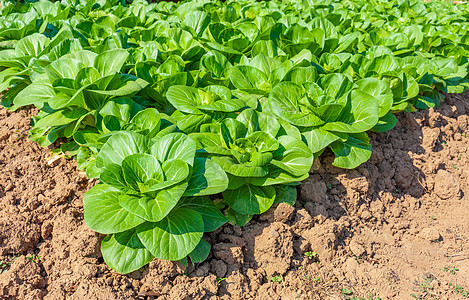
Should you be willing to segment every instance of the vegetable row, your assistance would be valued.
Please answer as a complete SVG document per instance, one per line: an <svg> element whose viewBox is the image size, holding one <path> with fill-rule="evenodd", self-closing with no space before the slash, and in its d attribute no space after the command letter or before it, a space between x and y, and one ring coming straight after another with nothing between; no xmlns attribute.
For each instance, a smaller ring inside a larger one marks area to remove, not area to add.
<svg viewBox="0 0 469 300"><path fill-rule="evenodd" d="M397 121L394 113L437 106L443 98L440 92L462 93L468 86L469 28L469 8L444 2L426 3L417 0L371 1L225 1L199 0L180 3L162 2L149 4L140 0L124 7L120 1L65 0L61 2L43 1L5 6L0 17L0 89L4 93L0 103L12 111L32 104L41 110L33 117L30 138L45 147L60 140L60 151L76 158L79 168L86 170L88 177L101 179L84 197L85 221L91 229L106 235L101 248L105 262L120 273L129 273L142 267L154 258L196 263L206 260L211 247L202 237L227 222L244 225L256 214L262 214L275 203L295 203L296 186L308 177L313 161L328 148L335 154L334 166L354 169L372 155L367 131L383 132L393 128Z"/></svg>

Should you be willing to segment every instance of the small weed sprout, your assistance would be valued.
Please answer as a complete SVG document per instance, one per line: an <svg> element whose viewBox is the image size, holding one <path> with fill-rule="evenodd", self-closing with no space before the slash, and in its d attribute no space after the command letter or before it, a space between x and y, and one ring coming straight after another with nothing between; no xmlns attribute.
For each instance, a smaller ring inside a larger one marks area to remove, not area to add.
<svg viewBox="0 0 469 300"><path fill-rule="evenodd" d="M269 279L271 280L269 281L276 282L278 283L283 281L283 279L282 275L275 275L277 276L273 276Z"/></svg>

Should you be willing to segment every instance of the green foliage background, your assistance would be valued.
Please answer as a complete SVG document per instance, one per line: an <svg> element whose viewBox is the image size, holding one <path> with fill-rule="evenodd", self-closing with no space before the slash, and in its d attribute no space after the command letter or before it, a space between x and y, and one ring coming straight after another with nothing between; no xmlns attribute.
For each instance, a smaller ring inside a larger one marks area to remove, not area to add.
<svg viewBox="0 0 469 300"><path fill-rule="evenodd" d="M214 231L227 221L243 226L256 214L263 213L275 203L295 204L297 184L308 177L313 161L328 147L335 155L334 166L353 169L370 158L371 152L367 131L383 132L392 129L397 121L395 113L437 106L444 99L440 92L461 93L468 87L469 7L444 1L425 3L419 0L367 1L354 0L257 1L222 1L205 0L157 3L83 0L65 1L3 2L0 24L0 78L1 104L12 111L31 104L41 110L33 119L30 138L45 147L62 140L60 151L74 157L90 178L99 178L101 182L84 195L85 222L92 229L106 235L101 248L104 259L110 267L124 274L137 270L154 258L198 262L206 260L211 246L202 239L204 232Z"/></svg>

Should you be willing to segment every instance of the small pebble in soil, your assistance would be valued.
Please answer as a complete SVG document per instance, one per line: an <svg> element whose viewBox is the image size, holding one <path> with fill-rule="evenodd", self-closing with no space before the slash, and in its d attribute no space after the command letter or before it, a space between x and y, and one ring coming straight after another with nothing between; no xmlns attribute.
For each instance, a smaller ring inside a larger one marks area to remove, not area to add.
<svg viewBox="0 0 469 300"><path fill-rule="evenodd" d="M358 243L354 240L352 239L350 242L349 246L350 250L353 254L355 256L359 257L365 254L365 250L363 246Z"/></svg>
<svg viewBox="0 0 469 300"><path fill-rule="evenodd" d="M437 195L442 199L448 199L459 195L459 191L460 189L459 184L455 177L452 174L445 170L439 170L436 176L434 190Z"/></svg>
<svg viewBox="0 0 469 300"><path fill-rule="evenodd" d="M418 237L419 237L425 240L432 241L437 241L440 239L440 235L437 229L430 227L422 229L418 235Z"/></svg>

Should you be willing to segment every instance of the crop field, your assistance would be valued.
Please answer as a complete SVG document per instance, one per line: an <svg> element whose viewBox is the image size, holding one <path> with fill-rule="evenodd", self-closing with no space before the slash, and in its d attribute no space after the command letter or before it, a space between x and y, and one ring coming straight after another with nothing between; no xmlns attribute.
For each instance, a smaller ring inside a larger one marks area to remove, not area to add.
<svg viewBox="0 0 469 300"><path fill-rule="evenodd" d="M0 298L11 299L411 299L469 299L469 91L469 3L447 1L385 0L183 1L70 0L10 1L0 1Z"/></svg>

